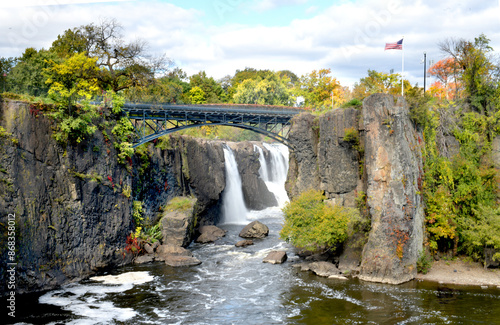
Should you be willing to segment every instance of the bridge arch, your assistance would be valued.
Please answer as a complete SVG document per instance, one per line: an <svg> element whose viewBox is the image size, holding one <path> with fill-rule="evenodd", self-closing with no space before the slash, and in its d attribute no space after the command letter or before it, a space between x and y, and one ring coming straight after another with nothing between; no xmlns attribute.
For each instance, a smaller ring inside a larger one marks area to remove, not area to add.
<svg viewBox="0 0 500 325"><path fill-rule="evenodd" d="M160 132L154 133L141 138L137 142L133 144L134 149L135 148L143 144L154 140L164 135L192 128L206 126L217 126L217 125L234 127L249 130L269 137L274 140L279 142L287 146L291 149L293 149L293 146L289 140L285 137L281 136L277 134L263 129L249 125L240 124L214 123L199 123L195 124L190 124L164 130Z"/></svg>
<svg viewBox="0 0 500 325"><path fill-rule="evenodd" d="M291 119L303 110L287 107L252 105L236 105L214 104L206 105L136 104L126 103L123 108L124 113L131 121L136 133L136 140L133 144L133 148L158 138L163 135L195 127L221 125L246 129L269 137L288 146L293 149L293 145L287 137L289 132Z"/></svg>

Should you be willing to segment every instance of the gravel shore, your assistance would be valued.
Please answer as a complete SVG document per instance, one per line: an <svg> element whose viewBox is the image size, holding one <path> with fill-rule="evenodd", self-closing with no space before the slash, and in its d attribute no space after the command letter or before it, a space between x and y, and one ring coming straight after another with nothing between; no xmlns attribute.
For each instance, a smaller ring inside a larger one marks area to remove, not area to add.
<svg viewBox="0 0 500 325"><path fill-rule="evenodd" d="M481 286L490 288L495 287L500 289L500 269L485 269L480 263L468 262L457 260L449 261L441 260L433 263L433 264L430 270L427 274L418 274L416 278L417 280L421 280L437 282L444 284L467 285Z"/></svg>

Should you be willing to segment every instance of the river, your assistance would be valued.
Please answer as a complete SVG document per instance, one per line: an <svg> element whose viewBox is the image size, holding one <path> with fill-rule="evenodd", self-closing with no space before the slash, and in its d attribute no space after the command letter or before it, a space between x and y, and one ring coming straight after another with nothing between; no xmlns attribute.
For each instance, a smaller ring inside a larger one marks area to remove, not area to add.
<svg viewBox="0 0 500 325"><path fill-rule="evenodd" d="M398 286L363 282L353 279L348 281L322 278L298 270L291 265L299 260L290 246L279 239L282 218L279 209L272 208L257 212L249 212L248 221L258 219L270 227L270 233L267 238L255 241L255 245L244 248L235 247L242 225L222 225L228 232L225 237L213 244L193 244L189 247L202 264L192 268L172 268L161 263L138 266L130 266L115 270L110 275L136 275L135 280L125 277L116 283L105 284L93 278L39 295L22 296L18 306L20 324L250 324L466 324L500 324L500 297L498 289L484 289L473 287L452 287L414 281ZM289 257L288 261L282 265L262 264L262 260L269 251L275 249L286 249Z"/></svg>
<svg viewBox="0 0 500 325"><path fill-rule="evenodd" d="M500 324L500 295L498 289L483 289L475 287L455 287L423 282L413 281L398 286L363 282L356 279L346 280L320 278L312 274L299 271L291 265L300 261L293 248L278 237L283 221L281 210L276 207L258 211L247 211L245 207L236 219L227 219L220 227L228 231L226 236L212 244L191 244L189 248L203 264L188 268L173 268L161 263L124 267L111 272L41 294L19 296L16 307L18 324L200 324L426 324ZM243 248L235 247L235 243L241 239L238 235L243 225L257 219L270 228L269 237L256 240L254 245ZM288 258L286 263L279 265L263 263L263 258L272 250L287 250ZM285 182L283 177L270 177L280 173L268 166L261 173L269 188L273 188L273 181ZM287 199L282 184L280 189L272 189L281 204ZM233 198L231 193L225 193L226 201L240 200L239 194ZM283 163L288 160L284 151ZM278 161L279 156L270 158Z"/></svg>

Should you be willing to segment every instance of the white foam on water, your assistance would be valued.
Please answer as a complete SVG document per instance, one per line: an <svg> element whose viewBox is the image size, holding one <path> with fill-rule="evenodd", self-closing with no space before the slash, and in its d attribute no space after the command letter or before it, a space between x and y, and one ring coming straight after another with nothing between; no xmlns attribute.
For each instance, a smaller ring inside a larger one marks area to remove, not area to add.
<svg viewBox="0 0 500 325"><path fill-rule="evenodd" d="M129 272L117 275L111 275L99 276L91 277L90 280L96 281L103 282L103 284L134 284L134 285L146 283L154 280L154 277L149 274L149 272L143 271L141 272Z"/></svg>
<svg viewBox="0 0 500 325"><path fill-rule="evenodd" d="M102 282L102 284L96 285L90 285L72 284L62 289L48 292L39 298L40 303L59 306L63 309L71 312L76 316L83 317L71 321L66 324L74 325L84 325L103 324L115 321L125 322L138 315L132 308L118 308L112 302L104 300L107 293L120 293L132 289L134 285L141 284L152 281L154 278L147 272L129 272L114 276L109 275L93 277L90 280Z"/></svg>

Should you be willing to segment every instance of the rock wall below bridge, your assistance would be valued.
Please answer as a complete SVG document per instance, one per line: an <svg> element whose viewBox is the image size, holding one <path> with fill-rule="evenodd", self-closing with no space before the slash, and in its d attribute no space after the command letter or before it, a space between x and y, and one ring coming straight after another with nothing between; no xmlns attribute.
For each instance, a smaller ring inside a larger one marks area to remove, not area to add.
<svg viewBox="0 0 500 325"><path fill-rule="evenodd" d="M0 101L0 125L8 132L0 137L0 243L2 250L2 261L7 261L8 253L6 249L8 216L15 213L17 278L17 293L45 290L86 277L104 268L113 268L130 263L133 256L125 250L127 237L134 228L132 213L132 201L140 201L143 205L144 223L153 224L161 218L163 208L172 197L186 195L196 197L195 214L196 226L215 224L219 221L219 198L225 187L225 173L222 143L173 135L168 140L168 145L163 148L150 144L144 154L137 154L130 162L130 166L119 164L112 140L99 131L87 142L78 145L59 146L52 137L53 121L37 110L31 109L29 103L10 101ZM253 143L233 145L240 166L248 208L259 209L272 203L271 196L257 176L259 167L258 154L252 151ZM0 292L5 293L6 266L4 262L0 267ZM111 130L107 129L106 134L111 135Z"/></svg>

